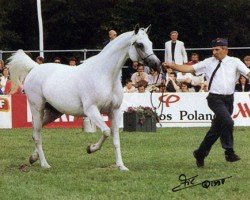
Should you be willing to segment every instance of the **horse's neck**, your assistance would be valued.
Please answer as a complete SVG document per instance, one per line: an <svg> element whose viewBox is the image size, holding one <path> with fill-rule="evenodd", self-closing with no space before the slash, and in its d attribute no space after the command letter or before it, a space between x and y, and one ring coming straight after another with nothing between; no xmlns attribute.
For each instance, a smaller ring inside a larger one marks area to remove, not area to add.
<svg viewBox="0 0 250 200"><path fill-rule="evenodd" d="M123 34L114 40L109 44L103 50L97 57L102 60L102 66L98 66L110 74L112 74L114 76L118 76L122 67L128 58L128 52L130 44L130 40L132 36L132 32L128 32Z"/></svg>

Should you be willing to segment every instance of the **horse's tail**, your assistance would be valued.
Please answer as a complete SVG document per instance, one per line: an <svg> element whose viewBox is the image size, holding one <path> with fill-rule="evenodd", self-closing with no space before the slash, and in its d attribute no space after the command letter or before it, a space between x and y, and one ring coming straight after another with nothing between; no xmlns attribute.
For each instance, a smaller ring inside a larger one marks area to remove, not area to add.
<svg viewBox="0 0 250 200"><path fill-rule="evenodd" d="M28 73L35 67L39 65L39 64L34 61L26 54L25 54L23 50L19 50L11 56L8 60L9 60L9 67L10 77L12 84L12 90L16 89L16 88L22 84L23 84L23 82Z"/></svg>

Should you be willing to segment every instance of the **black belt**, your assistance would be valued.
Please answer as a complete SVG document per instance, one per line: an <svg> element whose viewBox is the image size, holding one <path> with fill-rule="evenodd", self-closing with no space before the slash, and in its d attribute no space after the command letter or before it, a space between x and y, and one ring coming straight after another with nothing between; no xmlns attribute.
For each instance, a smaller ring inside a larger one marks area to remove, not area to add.
<svg viewBox="0 0 250 200"><path fill-rule="evenodd" d="M213 96L222 97L231 97L235 94L226 95L218 94L213 93L209 93L209 95Z"/></svg>

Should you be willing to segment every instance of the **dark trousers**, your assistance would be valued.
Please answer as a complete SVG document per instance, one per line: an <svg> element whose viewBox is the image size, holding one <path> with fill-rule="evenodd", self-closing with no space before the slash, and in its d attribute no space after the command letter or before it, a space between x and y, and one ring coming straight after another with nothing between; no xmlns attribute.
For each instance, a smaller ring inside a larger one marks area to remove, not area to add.
<svg viewBox="0 0 250 200"><path fill-rule="evenodd" d="M234 139L233 136L233 132L234 122L231 117L233 110L234 95L221 95L213 94L209 93L207 100L209 108L214 112L215 116L216 117L212 120L212 124L211 127L207 133L205 137L197 151L197 152L200 156L201 157L206 157L209 153L210 150L212 146L217 140L220 136L220 141L222 146L225 150L225 154L233 154L234 152L233 147L233 143Z"/></svg>

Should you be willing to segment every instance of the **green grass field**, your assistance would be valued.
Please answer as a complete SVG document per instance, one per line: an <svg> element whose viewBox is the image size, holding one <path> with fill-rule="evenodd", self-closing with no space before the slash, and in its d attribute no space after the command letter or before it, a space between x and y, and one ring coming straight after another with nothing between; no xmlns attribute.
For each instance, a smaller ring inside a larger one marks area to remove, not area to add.
<svg viewBox="0 0 250 200"><path fill-rule="evenodd" d="M214 146L209 157L205 161L205 168L201 169L196 168L195 161L192 155L193 150L197 148L204 136L208 128L166 128L158 129L156 133L138 133L120 132L123 160L125 164L130 170L129 172L121 172L112 166L115 160L111 137L108 139L101 150L89 156L86 152L87 145L97 142L102 133L86 134L80 129L43 129L43 146L48 163L53 167L48 170L42 169L38 162L28 167L27 171L23 172L18 169L20 165L28 162L28 158L35 148L31 136L32 129L0 130L0 200L23 199L63 199L67 200L82 199L127 199L199 199L218 199L241 200L250 199L250 127L247 128L235 128L235 149L242 159L235 163L225 162L224 153L218 141ZM226 179L224 184L214 187L204 188L200 185L175 192L171 189L181 184L178 179L181 174L185 174L187 178L198 175L193 183L197 184L207 180L213 180L232 176L232 178Z"/></svg>

